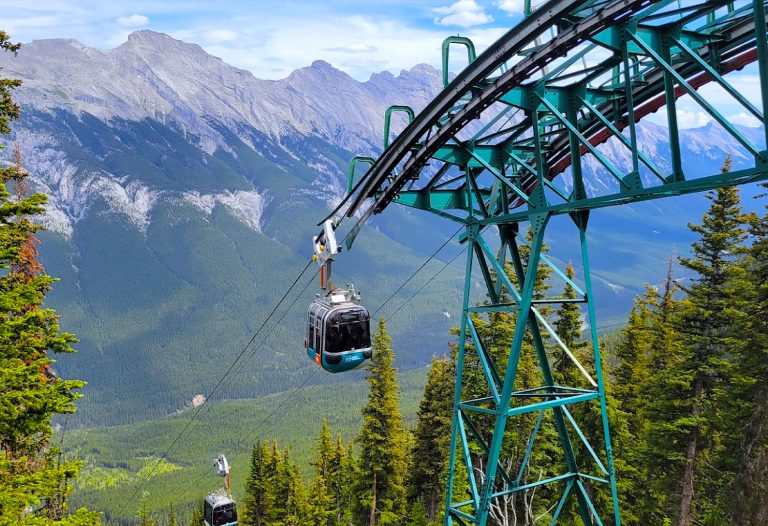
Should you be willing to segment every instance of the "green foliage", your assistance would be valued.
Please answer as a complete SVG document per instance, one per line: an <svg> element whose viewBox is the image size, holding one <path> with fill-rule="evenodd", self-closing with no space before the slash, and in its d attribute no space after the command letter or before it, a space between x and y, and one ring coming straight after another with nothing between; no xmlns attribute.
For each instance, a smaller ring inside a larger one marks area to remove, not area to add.
<svg viewBox="0 0 768 526"><path fill-rule="evenodd" d="M189 526L203 526L204 522L203 512L202 505L199 505L194 507L189 523Z"/></svg>
<svg viewBox="0 0 768 526"><path fill-rule="evenodd" d="M43 212L47 197L41 194L26 195L26 172L22 169L20 153L14 166L0 168L0 268L4 269L0 277L0 383L3 387L3 395L0 399L0 439L2 446L0 457L0 525L90 525L99 523L99 515L82 510L68 516L65 500L70 488L69 481L77 476L81 464L65 460L56 447L52 445L52 418L57 414L69 414L75 411L74 401L79 397L76 390L83 386L83 382L60 379L53 369L54 361L48 353L59 354L74 352L70 344L76 341L73 335L61 331L54 310L43 307L45 297L55 280L46 274L38 261L35 234L41 227L29 217ZM0 135L10 132L10 122L19 115L19 107L12 101L11 91L21 83L16 80L0 79ZM8 35L0 30L0 49L15 52L19 46L10 42ZM15 196L9 192L8 185L13 187Z"/></svg>
<svg viewBox="0 0 768 526"><path fill-rule="evenodd" d="M412 450L412 467L410 473L408 497L414 508L428 520L435 521L443 510L443 491L448 461L448 453L451 430L455 369L447 358L433 358L423 396L419 407L417 424L414 433L414 442Z"/></svg>
<svg viewBox="0 0 768 526"><path fill-rule="evenodd" d="M321 432L317 439L317 460L313 463L314 469L314 476L309 489L308 512L308 524L316 526L339 526L343 524L345 513L349 503L350 479L347 469L348 460L347 453L340 436L334 441L327 421L323 420Z"/></svg>
<svg viewBox="0 0 768 526"><path fill-rule="evenodd" d="M379 322L378 330L373 339L373 358L366 378L370 387L368 402L362 410L363 422L358 442L361 449L357 490L354 496L353 515L355 524L372 526L401 524L406 514L406 438L399 406L399 390L390 337L387 332L383 317Z"/></svg>
<svg viewBox="0 0 768 526"><path fill-rule="evenodd" d="M768 501L765 497L768 492L768 395L768 212L759 217L750 217L750 233L752 240L746 263L747 283L742 292L747 314L742 327L744 340L736 356L735 397L745 402L733 424L743 428L738 449L739 456L733 455L736 464L733 480L729 483L727 500L730 504L726 515L728 523L755 526L768 523Z"/></svg>
<svg viewBox="0 0 768 526"><path fill-rule="evenodd" d="M175 507L173 503L174 502L171 502L169 507L168 514L168 526L177 526L177 516Z"/></svg>
<svg viewBox="0 0 768 526"><path fill-rule="evenodd" d="M139 519L138 526L157 526L157 523L155 519L151 517L147 510L147 506L145 501L143 501L142 506L139 512L138 521Z"/></svg>
<svg viewBox="0 0 768 526"><path fill-rule="evenodd" d="M742 244L746 237L745 217L741 211L738 190L734 188L722 188L709 195L712 204L700 225L689 225L701 238L693 244L693 258L680 258L683 265L696 273L696 278L684 289L687 295L681 304L673 323L681 341L678 355L666 365L672 391L665 397L672 405L662 421L666 427L661 431L668 443L679 444L679 449L671 455L672 465L680 471L681 479L675 486L681 492L680 509L677 515L681 526L687 526L695 520L702 520L715 511L710 507L722 490L724 472L733 469L723 465L723 448L729 449L730 427L734 424L722 411L738 401L727 393L732 384L734 372L732 357L739 344L739 327L743 320L739 290L744 286L744 269L739 258L743 252ZM693 502L694 493L703 497Z"/></svg>
<svg viewBox="0 0 768 526"><path fill-rule="evenodd" d="M271 445L266 442L255 444L252 451L249 471L245 484L245 497L242 504L239 521L245 526L298 526L305 523L308 513L306 492L298 468L290 458L290 449L280 450L277 441L273 441Z"/></svg>
<svg viewBox="0 0 768 526"><path fill-rule="evenodd" d="M627 472L619 471L621 487L630 489L624 493L624 524L703 524L711 526L764 524L768 514L761 485L768 473L764 443L765 396L762 379L766 379L764 314L768 305L764 292L764 259L760 259L762 221L742 214L737 190L727 187L708 194L711 204L700 225L689 225L700 237L693 245L692 257L681 258L681 264L695 274L680 300L675 298L678 288L669 271L661 292L649 287L642 298L637 298L617 348L612 390L627 426L617 442L617 457L627 464ZM747 241L747 234L754 236L751 245Z"/></svg>

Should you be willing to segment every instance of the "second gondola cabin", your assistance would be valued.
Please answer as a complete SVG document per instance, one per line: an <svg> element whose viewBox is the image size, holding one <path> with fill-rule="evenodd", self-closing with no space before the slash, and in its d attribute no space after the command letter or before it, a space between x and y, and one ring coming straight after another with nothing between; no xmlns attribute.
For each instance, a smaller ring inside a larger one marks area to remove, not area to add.
<svg viewBox="0 0 768 526"><path fill-rule="evenodd" d="M205 498L204 505L204 521L207 526L237 526L238 520L237 508L235 503L225 490L218 490L208 494Z"/></svg>
<svg viewBox="0 0 768 526"><path fill-rule="evenodd" d="M327 371L334 373L348 371L363 366L372 356L370 329L370 314L360 303L360 298L356 291L337 289L325 295L318 295L310 306L308 313L308 327L306 345L306 351L310 359Z"/></svg>

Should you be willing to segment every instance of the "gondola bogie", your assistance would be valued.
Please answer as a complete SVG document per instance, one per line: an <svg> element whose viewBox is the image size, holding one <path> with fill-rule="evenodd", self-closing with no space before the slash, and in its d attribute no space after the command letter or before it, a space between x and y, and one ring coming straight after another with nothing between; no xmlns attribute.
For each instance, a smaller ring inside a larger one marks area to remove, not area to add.
<svg viewBox="0 0 768 526"><path fill-rule="evenodd" d="M237 508L235 503L225 490L217 490L210 493L205 497L204 506L204 521L207 526L236 526L238 522Z"/></svg>
<svg viewBox="0 0 768 526"><path fill-rule="evenodd" d="M360 303L360 295L353 289L336 289L325 295L318 295L310 306L308 313L308 327L306 345L307 356L327 371L334 373L348 371L363 366L372 356L370 329L370 314Z"/></svg>

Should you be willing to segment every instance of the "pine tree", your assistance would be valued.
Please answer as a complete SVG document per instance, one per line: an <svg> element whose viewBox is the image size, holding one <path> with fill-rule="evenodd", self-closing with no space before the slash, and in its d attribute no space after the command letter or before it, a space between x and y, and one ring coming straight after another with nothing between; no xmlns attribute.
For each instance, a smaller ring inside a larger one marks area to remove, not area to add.
<svg viewBox="0 0 768 526"><path fill-rule="evenodd" d="M662 297L652 286L647 286L644 296L636 298L626 326L621 330L621 338L615 350L618 363L612 371L605 370L604 379L609 396L609 410L617 469L620 503L622 507L622 522L628 525L661 524L664 516L662 510L666 495L654 492L654 478L658 476L666 454L666 448L662 450L648 446L649 419L659 420L648 415L653 411L667 409L666 401L660 404L658 409L653 409L657 390L658 374L663 373L664 362L673 353L675 336L669 331L669 311L673 305L674 284L670 266ZM615 403L615 409L611 411L610 406Z"/></svg>
<svg viewBox="0 0 768 526"><path fill-rule="evenodd" d="M406 510L405 478L406 474L405 436L399 405L399 391L391 341L382 318L373 341L373 358L366 379L370 387L368 401L363 410L363 426L358 440L361 448L358 483L354 506L354 525L379 526L403 524Z"/></svg>
<svg viewBox="0 0 768 526"><path fill-rule="evenodd" d="M203 511L201 506L195 506L188 526L203 526Z"/></svg>
<svg viewBox="0 0 768 526"><path fill-rule="evenodd" d="M740 438L738 462L734 479L729 490L728 523L749 526L768 524L768 432L768 341L768 212L761 217L756 216L751 219L750 232L753 241L746 266L749 286L742 289L748 314L744 328L745 341L737 356L736 367L741 374L733 397L746 402L735 429L743 429Z"/></svg>
<svg viewBox="0 0 768 526"><path fill-rule="evenodd" d="M330 466L330 473L328 485L333 493L336 504L336 522L338 525L347 524L351 524L352 504L353 499L355 482L358 478L357 474L359 470L357 466L355 457L348 453L341 436L337 436L334 452Z"/></svg>
<svg viewBox="0 0 768 526"><path fill-rule="evenodd" d="M647 370L633 373L638 383L636 388L642 402L635 405L639 414L632 414L637 423L632 428L640 435L633 449L639 456L638 464L643 481L636 490L636 495L643 500L637 506L637 513L641 524L661 524L675 514L670 503L675 502L679 478L676 471L670 466L669 452L670 442L676 436L669 421L683 417L685 409L675 404L680 385L674 368L669 365L677 362L683 343L675 325L681 302L675 298L679 288L672 275L672 258L670 260L662 291L659 295L650 287L646 290L645 307L649 322Z"/></svg>
<svg viewBox="0 0 768 526"><path fill-rule="evenodd" d="M480 339L503 380L513 338L517 317L515 313L500 311L483 315L473 314L471 318ZM537 435L535 446L522 480L524 484L552 474L560 468L551 459L562 458L551 412L547 412ZM492 517L516 517L517 524L531 524L535 517L547 512L540 504L549 500L551 489L545 487L530 491L514 493L495 500L491 513ZM506 428L504 444L501 455L501 464L514 477L524 457L527 445L535 427L538 413L529 413L509 419ZM520 390L543 386L543 378L538 355L530 330L526 334L517 367L515 389ZM477 356L474 343L468 338L466 348L462 387L462 399L475 399L489 396L488 383ZM553 270L545 263L540 261L535 280L534 299L543 299L550 288L549 280ZM494 420L491 416L472 414L471 419L474 426L487 443L491 439ZM523 276L526 271L530 257L530 248L525 244L519 244L519 251ZM513 263L507 263L505 270L511 282L520 290L520 279ZM478 484L482 484L482 474L485 470L480 455L474 455L474 467ZM537 305L539 312L546 317L552 312L546 305ZM513 301L510 293L504 290L499 302L509 302ZM513 407L527 403L521 396L512 399ZM463 472L463 460L457 460L457 471ZM526 235L528 243L533 239L533 232L529 229ZM454 479L463 485L466 474ZM534 494L542 496L534 502ZM453 334L459 334L458 329L452 329ZM507 486L498 486L502 491ZM542 251L549 251L544 245Z"/></svg>
<svg viewBox="0 0 768 526"><path fill-rule="evenodd" d="M579 304L574 302L566 302L561 304L555 324L555 331L563 343L585 368L594 362L590 354L591 348L588 341L582 341L582 316ZM572 362L563 349L559 349L560 356L554 366L555 372L561 380L562 385L574 387L588 387L583 376ZM566 300L575 300L578 296L572 285L566 281L562 296ZM573 281L575 275L575 269L570 262L566 268L566 276Z"/></svg>
<svg viewBox="0 0 768 526"><path fill-rule="evenodd" d="M332 469L336 452L328 423L324 418L322 425L321 432L316 441L317 457L314 463L315 474L309 488L309 524L317 526L336 526L337 522L339 504L336 499L332 478L335 474Z"/></svg>
<svg viewBox="0 0 768 526"><path fill-rule="evenodd" d="M155 519L150 517L147 510L146 500L142 500L142 506L139 512L139 526L156 526L156 522Z"/></svg>
<svg viewBox="0 0 768 526"><path fill-rule="evenodd" d="M680 352L670 358L660 380L666 392L658 399L668 406L656 411L660 420L653 423L653 447L672 449L667 463L668 473L678 472L679 478L676 484L668 482L666 490L671 495L679 494L677 522L680 526L690 526L695 518L706 515L705 507L722 482L714 479L719 475L707 472L714 462L719 434L718 400L732 373L728 359L736 344L733 331L741 316L734 306L744 271L737 261L745 235L745 218L741 211L738 191L734 188L722 188L708 194L711 205L700 225L688 225L700 237L692 246L693 257L680 259L681 264L696 274L690 286L684 288L688 296L681 303L673 322L681 340ZM694 506L694 491L700 496L698 508ZM726 160L723 170L727 171L730 160Z"/></svg>
<svg viewBox="0 0 768 526"><path fill-rule="evenodd" d="M0 266L4 270L0 278L0 383L3 387L3 395L0 399L0 437L3 453L0 457L0 524L29 525L59 524L76 525L98 524L100 515L83 509L67 516L65 502L70 480L78 475L80 463L61 461L58 450L51 446L53 415L75 412L74 402L79 396L75 391L85 383L58 378L52 367L54 360L48 355L73 352L70 344L76 341L73 335L60 332L58 318L52 309L43 308L44 299L55 280L46 274L37 259L35 234L41 227L33 222L29 217L43 213L47 198L41 194L26 195L25 172L17 156L17 165L0 168ZM0 134L8 134L11 120L18 117L20 109L11 98L11 91L21 84L18 80L0 79ZM16 53L20 45L12 43L5 32L0 31L0 49ZM16 195L11 195L7 187L13 185Z"/></svg>
<svg viewBox="0 0 768 526"><path fill-rule="evenodd" d="M439 359L433 358L423 396L420 403L412 453L413 461L409 483L409 499L416 509L421 510L429 521L436 521L443 505L444 474L446 469L451 429L454 385L454 369L446 358Z"/></svg>
<svg viewBox="0 0 768 526"><path fill-rule="evenodd" d="M283 471L281 475L287 481L286 488L286 503L284 515L280 520L276 521L275 526L279 525L288 526L305 526L308 522L309 511L307 501L306 491L298 469L295 464L291 463L286 453L286 458Z"/></svg>
<svg viewBox="0 0 768 526"><path fill-rule="evenodd" d="M272 509L275 497L273 486L270 480L274 473L270 471L271 453L269 445L265 442L259 442L253 446L250 458L248 475L245 484L245 496L240 514L240 522L245 526L265 526Z"/></svg>

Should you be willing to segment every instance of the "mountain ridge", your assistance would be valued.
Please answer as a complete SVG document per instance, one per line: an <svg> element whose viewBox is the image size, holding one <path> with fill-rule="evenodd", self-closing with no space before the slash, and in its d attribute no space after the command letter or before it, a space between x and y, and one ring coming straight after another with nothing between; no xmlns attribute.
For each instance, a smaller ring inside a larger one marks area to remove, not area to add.
<svg viewBox="0 0 768 526"><path fill-rule="evenodd" d="M61 278L48 301L60 313L65 327L80 336L79 353L56 365L63 376L87 379L90 385L76 417L79 424L128 422L170 413L188 405L195 395L205 394L280 297L309 257L317 222L344 193L347 161L355 154L377 155L381 150L385 108L392 104L410 104L417 112L443 88L440 73L426 64L397 74L382 72L361 83L320 60L278 81L263 81L204 52L200 47L151 32L140 32L113 50L95 50L71 40L38 41L23 47L18 56L0 55L2 75L24 80L16 95L23 112L7 142L19 141L34 187L50 195L41 255L51 274ZM685 222L700 218L702 198L638 204L595 213L590 224L597 305L602 321L620 320L643 283L658 280L671 246L684 251L691 237ZM392 207L377 217L335 268L341 281L361 284L372 312L455 230L452 224L414 210ZM401 368L423 366L433 354L445 353L450 327L458 317L462 285L460 263L451 267L410 302L392 328ZM224 397L255 397L283 389L313 366L303 354L304 304L312 296L309 282L289 313ZM709 129L681 131L688 147L683 153L685 166L715 173L727 153L735 153L736 168L744 157L733 142ZM658 124L639 123L638 136L661 169L669 165ZM387 316L443 265L434 261L380 313ZM555 228L548 242L562 262L580 260L568 236ZM622 145L610 142L601 147L605 155L623 169L632 161ZM616 184L592 159L587 161L590 185ZM452 243L437 259L447 260L461 248ZM396 115L394 130L404 126L403 115ZM0 156L10 162L8 148Z"/></svg>

